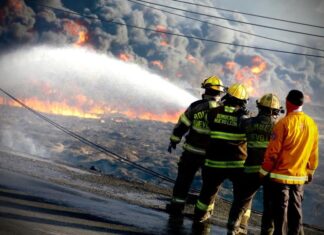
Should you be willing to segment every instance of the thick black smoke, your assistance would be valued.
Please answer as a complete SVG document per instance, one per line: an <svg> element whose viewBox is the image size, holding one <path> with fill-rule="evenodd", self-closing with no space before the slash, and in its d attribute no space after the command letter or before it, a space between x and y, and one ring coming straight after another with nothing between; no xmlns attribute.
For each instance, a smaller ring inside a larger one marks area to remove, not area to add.
<svg viewBox="0 0 324 235"><path fill-rule="evenodd" d="M261 56L267 64L267 69L259 75L258 89L262 92L275 92L283 98L289 89L300 89L304 91L316 102L324 98L323 89L323 78L324 72L323 59L317 59L309 57L268 52L176 36L162 33L166 31L196 37L244 45L255 45L255 37L241 33L224 29L208 24L172 15L125 0L116 1L112 0L85 0L81 1L65 0L37 1L8 0L1 1L0 16L0 49L2 53L8 50L21 46L29 45L48 44L59 46L73 45L78 39L78 35L67 29L69 25L79 25L88 35L87 40L84 45L117 57L126 54L129 61L151 69L160 75L185 88L198 89L201 82L204 78L212 74L217 74L223 78L225 84L229 85L235 81L235 74L224 69L226 62L233 61L241 68L248 65L255 56ZM200 9L171 1L170 5L217 16L229 17L228 13L215 10ZM222 21L217 23L251 33L255 33L252 26ZM42 7L34 3L43 4L67 11L83 14L92 17L87 18L65 12ZM323 48L323 41L313 39L307 41L311 46ZM147 31L140 29L116 24L112 22L159 30L160 32ZM237 13L230 16L236 20L249 21L242 15ZM271 48L271 41L266 40L258 46ZM217 6L215 2L205 0L198 3ZM201 16L200 20L214 22L216 20ZM301 51L315 54L320 52L308 51ZM293 50L300 51L300 49L289 47ZM174 12L178 14L187 14L179 12ZM162 0L160 4L166 4ZM198 17L191 14L190 17Z"/></svg>

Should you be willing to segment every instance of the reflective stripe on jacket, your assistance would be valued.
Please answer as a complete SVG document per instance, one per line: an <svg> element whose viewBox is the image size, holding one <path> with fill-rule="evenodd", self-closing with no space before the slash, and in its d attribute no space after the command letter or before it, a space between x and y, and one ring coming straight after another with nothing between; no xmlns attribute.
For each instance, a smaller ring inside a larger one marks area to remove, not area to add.
<svg viewBox="0 0 324 235"><path fill-rule="evenodd" d="M271 172L270 176L271 180L281 183L288 184L304 184L307 179L308 174L313 174L318 165L318 143L319 135L316 123L309 116L302 112L292 112L289 113L275 125L272 136L265 154L265 158L260 171L261 174L265 175Z"/></svg>
<svg viewBox="0 0 324 235"><path fill-rule="evenodd" d="M247 150L246 137L245 132L241 129L240 124L241 119L243 115L234 107L224 105L213 109L208 113L207 117L208 121L208 125L210 129L210 140L206 152L207 158L205 162L205 166L216 168L242 168L247 155Z"/></svg>
<svg viewBox="0 0 324 235"><path fill-rule="evenodd" d="M211 167L214 168L243 168L244 166L244 160L238 161L240 160L232 161L216 161L208 159L206 159L205 162L205 166Z"/></svg>
<svg viewBox="0 0 324 235"><path fill-rule="evenodd" d="M260 111L257 116L245 119L241 123L242 128L245 130L247 141L247 158L245 162L245 166L244 173L255 173L259 172L262 163L264 159L264 154L268 145L272 132L274 126L277 120L270 115L265 114Z"/></svg>

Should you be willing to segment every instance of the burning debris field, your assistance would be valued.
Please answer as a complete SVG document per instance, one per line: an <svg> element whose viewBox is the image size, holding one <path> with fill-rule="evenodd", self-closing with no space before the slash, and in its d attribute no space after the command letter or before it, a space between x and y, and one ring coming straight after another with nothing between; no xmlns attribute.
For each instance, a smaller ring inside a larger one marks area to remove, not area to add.
<svg viewBox="0 0 324 235"><path fill-rule="evenodd" d="M201 84L206 78L214 75L220 78L226 89L235 83L243 84L249 94L247 106L252 116L257 113L255 101L265 94L272 93L278 96L283 107L288 90L295 89L304 91L304 109L318 124L320 131L320 156L323 156L324 113L323 72L323 22L324 4L320 1L304 1L286 0L285 4L267 1L237 5L236 1L213 2L208 0L188 2L177 1L107 0L86 0L82 1L64 0L47 1L35 0L0 0L0 71L1 75L0 96L0 137L1 167L16 172L77 188L104 195L161 211L169 198L177 172L177 164L182 151L180 144L171 155L167 150L170 136L175 123L188 105L202 96ZM324 173L324 164L321 160L313 182L305 187L304 222L311 227L323 229ZM225 181L219 194L219 207L213 222L224 225L232 196L232 188L229 181ZM258 232L263 193L259 191L254 202L253 224ZM153 192L147 203L140 200L136 190ZM122 191L114 187L107 195L104 191L107 183L127 185ZM200 172L193 183L193 189L201 187ZM192 215L193 206L191 204L185 213ZM13 158L19 157L19 164L15 166ZM96 181L101 182L95 187L89 187ZM58 173L63 173L62 177L56 180ZM77 175L78 170L87 173ZM69 169L76 174L69 175Z"/></svg>
<svg viewBox="0 0 324 235"><path fill-rule="evenodd" d="M137 184L152 185L159 185L154 191L162 193L164 201L144 205L159 210L163 209L170 195L173 184L130 165L124 160L118 160L115 156L104 153L85 144L61 131L24 109L7 106L1 106L1 149L9 149L20 154L28 154L36 156L68 166L73 166L107 176ZM100 119L89 119L74 117L68 117L60 115L45 115L55 122L101 146L106 148L130 161L175 180L177 169L177 164L181 149L177 148L176 153L170 154L166 151L170 133L174 124L161 122L136 119L130 119L124 115L112 114ZM323 216L322 212L323 190L322 173L323 163L321 163L317 176L312 184L306 187L305 195L305 223L320 228ZM214 221L224 227L229 203L224 201L220 204L226 207L220 211ZM225 182L220 194L226 201L231 201L231 185ZM261 211L261 194L255 200L255 209ZM251 222L256 225L260 223L260 215L255 213ZM196 188L200 186L199 175L194 183ZM126 200L136 204L136 198L131 197ZM191 213L194 207L190 206L187 213ZM311 216L315 213L317 217Z"/></svg>

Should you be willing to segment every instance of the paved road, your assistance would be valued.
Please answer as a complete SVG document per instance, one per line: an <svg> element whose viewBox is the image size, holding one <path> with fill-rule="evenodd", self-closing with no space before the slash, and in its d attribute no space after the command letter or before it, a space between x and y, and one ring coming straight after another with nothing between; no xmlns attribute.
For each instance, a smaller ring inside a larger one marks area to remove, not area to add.
<svg viewBox="0 0 324 235"><path fill-rule="evenodd" d="M174 218L170 219L168 214L162 210L170 196L150 185L141 185L137 183L122 181L115 178L94 172L65 165L58 162L53 162L49 159L18 153L12 150L0 150L0 235L11 235L66 234L144 234L209 235L215 234L219 235L226 234L224 226L225 221L221 220L221 210L228 211L221 203L216 214L218 220L209 227L198 228L192 229L192 220L188 218ZM305 227L305 235L323 235L324 231L315 228ZM259 225L250 226L249 235L259 234Z"/></svg>
<svg viewBox="0 0 324 235"><path fill-rule="evenodd" d="M130 234L225 234L224 229L215 227L202 228L192 231L192 221L186 218L184 220L176 219L170 219L166 213L129 204L124 202L101 197L40 180L32 177L14 173L4 170L0 170L0 234L6 235L19 234L34 234L32 235L42 234Z"/></svg>

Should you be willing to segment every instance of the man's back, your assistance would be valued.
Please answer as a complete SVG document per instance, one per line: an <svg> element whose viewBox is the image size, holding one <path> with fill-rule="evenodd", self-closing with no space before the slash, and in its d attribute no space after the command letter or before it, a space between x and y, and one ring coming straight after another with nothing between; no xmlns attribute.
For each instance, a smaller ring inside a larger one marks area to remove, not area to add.
<svg viewBox="0 0 324 235"><path fill-rule="evenodd" d="M269 144L266 154L266 160L263 165L265 169L270 170L275 181L290 184L301 184L307 181L308 170L316 169L318 162L318 131L315 121L303 112L292 112L282 119L275 125L272 139ZM271 156L275 156L276 160L275 162L269 161Z"/></svg>

